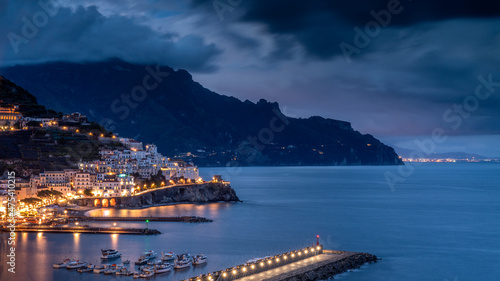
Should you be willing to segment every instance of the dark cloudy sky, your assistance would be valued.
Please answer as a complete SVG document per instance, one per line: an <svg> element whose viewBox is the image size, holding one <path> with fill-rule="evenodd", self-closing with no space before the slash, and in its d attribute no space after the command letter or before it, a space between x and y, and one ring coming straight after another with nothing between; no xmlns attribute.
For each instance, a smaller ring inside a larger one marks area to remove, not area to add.
<svg viewBox="0 0 500 281"><path fill-rule="evenodd" d="M298 117L321 116L350 121L356 130L372 134L387 143L408 148L415 148L415 141L429 138L435 128L442 128L449 139L438 145L438 152L455 151L474 152L489 156L500 156L500 6L500 2L491 0L421 1L370 0L354 1L318 0L304 1L286 0L134 1L94 0L78 1L56 0L57 14L43 18L43 9L36 1L2 0L0 4L0 64L5 65L32 63L57 60L74 61L98 61L113 57L139 63L159 63L189 70L195 79L206 87L219 93L256 101L261 98L279 102L285 114ZM35 14L41 27L27 38L22 32L25 19L32 21ZM379 28L373 25L374 14L379 14L385 26ZM367 25L371 28L363 43L356 30L365 30ZM352 55L347 59L340 46L351 46ZM491 85L480 86L479 76L492 81ZM22 42L13 40L16 34L24 38ZM482 95L479 100L475 95L477 87ZM467 106L461 109L455 106L465 102Z"/></svg>

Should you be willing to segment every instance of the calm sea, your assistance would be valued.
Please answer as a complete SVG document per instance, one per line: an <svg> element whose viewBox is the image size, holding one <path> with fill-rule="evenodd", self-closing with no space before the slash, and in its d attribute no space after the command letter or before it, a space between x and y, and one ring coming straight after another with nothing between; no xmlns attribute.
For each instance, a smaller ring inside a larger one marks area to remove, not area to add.
<svg viewBox="0 0 500 281"><path fill-rule="evenodd" d="M335 279L348 281L401 280L498 280L500 273L500 164L438 164L423 164L393 190L387 185L384 174L387 170L397 173L398 167L281 167L275 168L259 167L245 168L238 174L231 177L232 184L243 203L219 203L199 205L191 204L157 207L139 210L96 210L91 215L156 216L194 215L212 218L214 223L192 224L151 222L148 227L159 229L164 234L156 236L48 234L22 233L17 237L16 258L16 274L8 273L6 262L8 233L0 234L1 280L43 281L54 280L133 280L132 277L107 276L90 273L81 274L63 269L55 270L50 266L66 257L99 263L99 249L107 247L115 248L122 252L124 257L133 261L145 250L203 253L210 257L207 265L182 271L156 276L154 280L178 280L242 263L250 258L266 256L305 246L313 243L318 233L325 248L367 252L380 256L382 261L342 275ZM219 169L201 169L204 178L225 170ZM119 223L120 226L146 227L144 222L132 223Z"/></svg>

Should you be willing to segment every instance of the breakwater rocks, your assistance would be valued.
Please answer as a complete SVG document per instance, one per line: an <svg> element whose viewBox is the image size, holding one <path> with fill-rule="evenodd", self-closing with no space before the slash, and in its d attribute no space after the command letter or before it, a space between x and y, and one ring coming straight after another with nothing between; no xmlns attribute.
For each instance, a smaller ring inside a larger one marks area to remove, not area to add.
<svg viewBox="0 0 500 281"><path fill-rule="evenodd" d="M101 227L79 226L64 226L66 227L58 226L42 226L34 225L32 226L17 226L14 232L35 232L58 233L74 233L97 234L122 234L145 235L157 235L162 233L159 230L153 229L130 228L112 227ZM6 227L1 227L0 232L8 232L11 230Z"/></svg>
<svg viewBox="0 0 500 281"><path fill-rule="evenodd" d="M207 182L209 183L170 186L156 189L145 192L139 195L128 197L119 197L107 198L97 197L76 199L75 203L81 206L108 207L132 208L137 207L144 207L164 204L181 203L198 203L217 202L221 201L226 202L238 202L240 201L235 192L228 183L219 183Z"/></svg>
<svg viewBox="0 0 500 281"><path fill-rule="evenodd" d="M91 217L80 216L76 217L69 217L81 221L115 221L113 222L120 221L144 221L148 220L152 222L154 221L173 222L197 223L213 222L213 220L205 218L206 217L190 216L166 217Z"/></svg>
<svg viewBox="0 0 500 281"><path fill-rule="evenodd" d="M379 260L377 256L366 253L355 253L350 255L343 259L333 262L310 271L305 272L286 279L282 279L280 280L293 281L312 281L332 279L334 275L340 274L346 272L350 270L356 269L367 263L371 263L376 262Z"/></svg>
<svg viewBox="0 0 500 281"><path fill-rule="evenodd" d="M157 235L162 233L159 230L146 228L147 229L143 229L142 234L145 235Z"/></svg>

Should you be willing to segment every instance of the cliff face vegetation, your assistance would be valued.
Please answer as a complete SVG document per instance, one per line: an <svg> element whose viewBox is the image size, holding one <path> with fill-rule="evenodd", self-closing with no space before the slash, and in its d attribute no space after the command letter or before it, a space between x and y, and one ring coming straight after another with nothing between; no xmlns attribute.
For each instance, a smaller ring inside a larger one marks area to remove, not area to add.
<svg viewBox="0 0 500 281"><path fill-rule="evenodd" d="M0 73L35 94L43 105L67 113L76 111L86 114L90 119L98 122L109 130L117 132L124 136L137 136L139 141L157 144L162 154L194 162L200 166L223 166L228 164L237 166L260 165L398 165L402 163L395 151L372 136L353 130L350 123L316 116L308 118L294 118L286 116L281 112L278 104L262 100L255 103L217 94L196 83L186 70L174 70L168 67L137 65L117 60L82 64L70 63L52 63L1 68ZM144 77L149 77L148 83L156 87L143 88Z"/></svg>

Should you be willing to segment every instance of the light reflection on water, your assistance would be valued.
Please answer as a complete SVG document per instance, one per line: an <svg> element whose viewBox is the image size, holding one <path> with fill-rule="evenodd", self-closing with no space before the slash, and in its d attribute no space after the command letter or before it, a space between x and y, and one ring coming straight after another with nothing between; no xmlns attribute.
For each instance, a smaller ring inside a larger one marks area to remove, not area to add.
<svg viewBox="0 0 500 281"><path fill-rule="evenodd" d="M89 215L98 217L102 216L111 217L137 217L156 216L160 217L195 216L205 217L213 219L217 219L220 212L231 207L233 203L209 203L207 204L185 204L162 206L158 206L140 209L108 209L104 208L93 210L88 212Z"/></svg>

